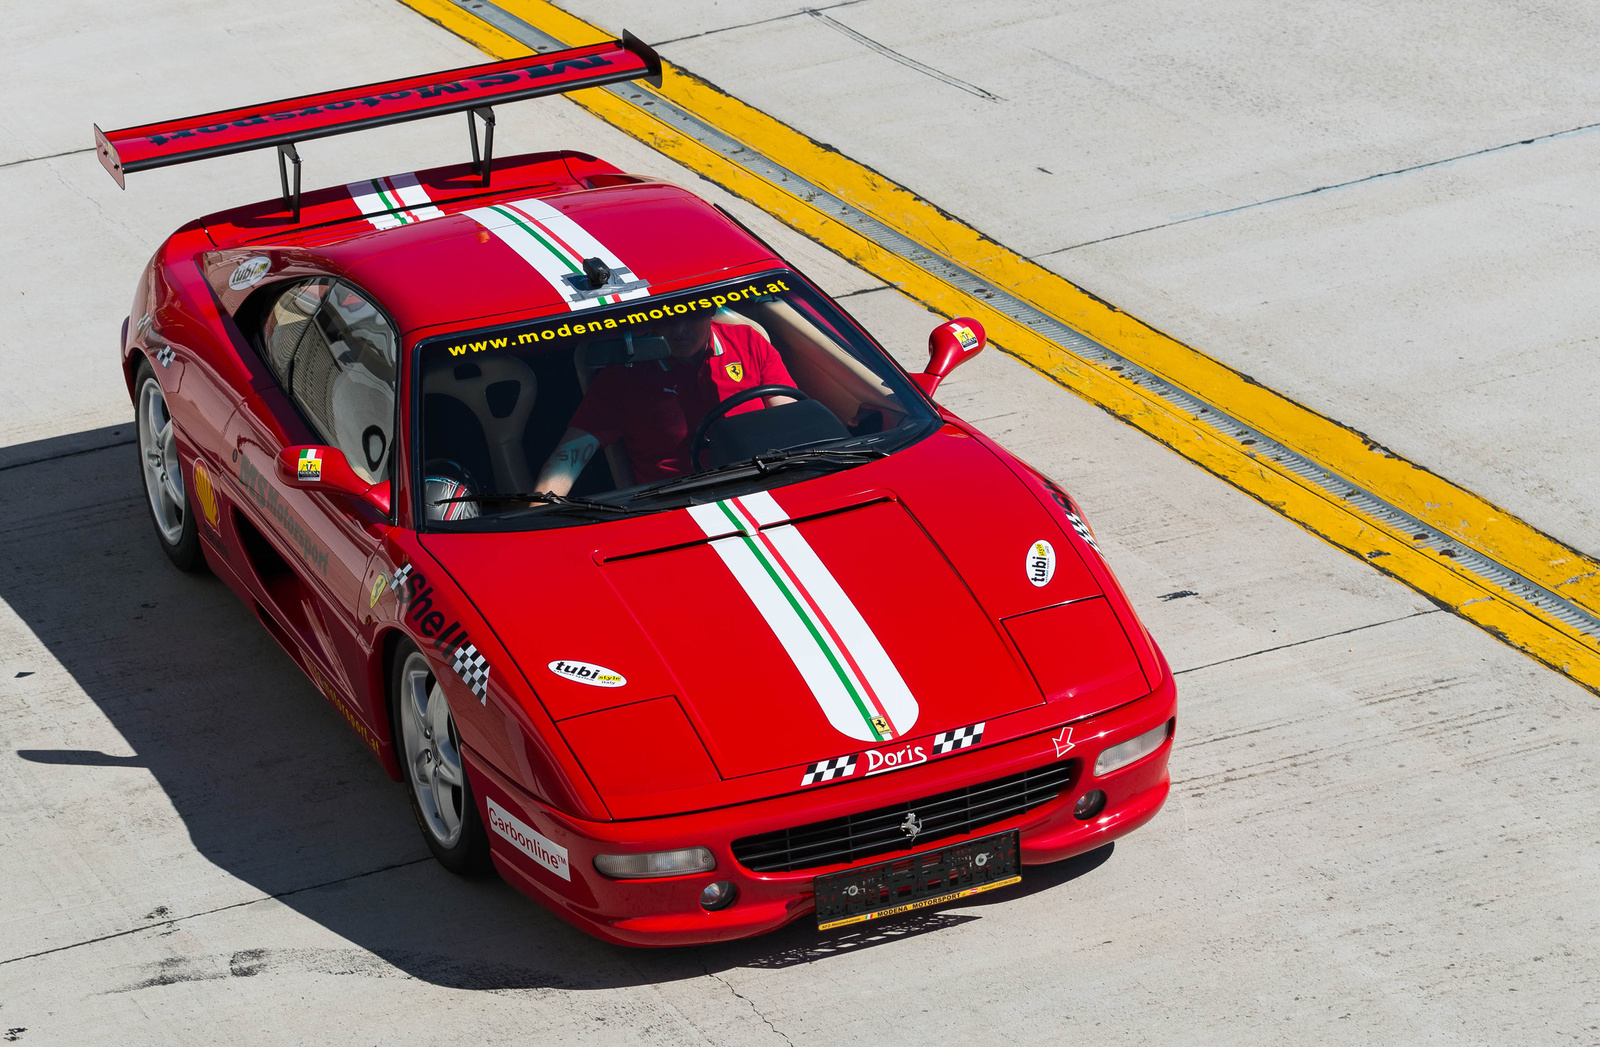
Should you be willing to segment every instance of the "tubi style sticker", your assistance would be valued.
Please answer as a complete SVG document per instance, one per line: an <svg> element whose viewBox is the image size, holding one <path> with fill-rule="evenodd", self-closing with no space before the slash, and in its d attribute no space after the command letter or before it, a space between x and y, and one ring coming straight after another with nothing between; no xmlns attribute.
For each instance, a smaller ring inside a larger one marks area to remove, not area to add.
<svg viewBox="0 0 1600 1047"><path fill-rule="evenodd" d="M1025 569L1029 582L1038 588L1048 584L1053 576L1056 564L1056 557L1052 544L1042 539L1030 544L1025 563Z"/></svg>
<svg viewBox="0 0 1600 1047"><path fill-rule="evenodd" d="M271 259L265 256L255 256L241 263L229 277L228 285L231 290L238 291L244 290L254 285L266 276L271 267Z"/></svg>
<svg viewBox="0 0 1600 1047"><path fill-rule="evenodd" d="M600 687L612 688L624 686L627 681L622 675L604 667L585 662L566 660L558 660L548 663L547 667L551 672L575 682Z"/></svg>
<svg viewBox="0 0 1600 1047"><path fill-rule="evenodd" d="M953 324L951 328L952 332L956 337L963 350L971 350L978 346L978 340L971 328L963 324Z"/></svg>
<svg viewBox="0 0 1600 1047"><path fill-rule="evenodd" d="M321 478L322 460L317 451L311 448L301 450L298 461L298 479L302 482L320 482Z"/></svg>

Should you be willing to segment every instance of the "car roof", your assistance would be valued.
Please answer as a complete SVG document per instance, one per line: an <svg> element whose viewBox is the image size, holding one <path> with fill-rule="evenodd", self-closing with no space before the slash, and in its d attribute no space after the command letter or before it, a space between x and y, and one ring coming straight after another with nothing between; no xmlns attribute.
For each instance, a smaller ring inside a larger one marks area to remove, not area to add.
<svg viewBox="0 0 1600 1047"><path fill-rule="evenodd" d="M666 292L781 263L770 250L714 206L678 186L626 174L583 153L556 153L497 159L491 188L465 165L408 173L305 194L299 223L290 222L282 201L267 201L201 219L216 249L206 254L201 265L229 313L264 284L318 273L347 279L372 295L389 313L403 333L476 325L492 319L557 313L589 304L569 300L587 285L576 269L585 257L605 257L615 272L610 286ZM268 258L266 273L241 287L236 276L249 261Z"/></svg>

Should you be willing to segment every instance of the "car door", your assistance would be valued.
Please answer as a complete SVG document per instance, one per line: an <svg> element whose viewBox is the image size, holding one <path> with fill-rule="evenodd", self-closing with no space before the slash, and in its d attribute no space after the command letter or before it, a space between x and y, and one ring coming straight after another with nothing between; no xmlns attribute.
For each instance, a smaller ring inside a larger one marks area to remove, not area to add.
<svg viewBox="0 0 1600 1047"><path fill-rule="evenodd" d="M286 579L268 558L256 558L258 574L282 625L293 631L328 679L318 680L326 693L328 682L364 721L371 719L362 618L367 606L362 584L367 565L391 526L391 518L360 498L287 484L277 475L276 458L285 447L301 443L327 444L344 453L352 469L373 484L388 481L392 472L397 345L393 326L368 296L346 283L324 277L297 282L280 292L266 312L258 343L277 383L246 399L228 425L236 472L254 522L291 572Z"/></svg>

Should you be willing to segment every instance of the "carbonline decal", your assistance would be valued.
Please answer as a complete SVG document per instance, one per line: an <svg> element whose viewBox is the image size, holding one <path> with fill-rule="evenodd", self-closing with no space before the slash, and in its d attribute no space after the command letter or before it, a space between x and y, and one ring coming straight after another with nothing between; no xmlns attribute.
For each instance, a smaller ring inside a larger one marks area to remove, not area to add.
<svg viewBox="0 0 1600 1047"><path fill-rule="evenodd" d="M508 841L522 853L538 864L564 880L571 881L568 850L551 840L523 822L489 797L487 801L488 821L492 830Z"/></svg>
<svg viewBox="0 0 1600 1047"><path fill-rule="evenodd" d="M919 706L870 627L798 530L784 523L788 516L767 493L690 508L691 516L714 541L710 543L770 627L806 683L831 725L847 737L879 743L902 736L916 723Z"/></svg>
<svg viewBox="0 0 1600 1047"><path fill-rule="evenodd" d="M606 688L623 687L627 681L622 675L604 667L586 662L566 660L558 660L547 663L547 668L553 673L577 683Z"/></svg>
<svg viewBox="0 0 1600 1047"><path fill-rule="evenodd" d="M646 281L639 279L619 257L570 217L536 197L496 204L464 212L518 254L566 301L572 311L648 296L650 289ZM607 283L598 288L592 287L583 267L587 258L599 258L611 271Z"/></svg>
<svg viewBox="0 0 1600 1047"><path fill-rule="evenodd" d="M381 230L443 217L444 213L432 205L432 200L412 172L397 175L350 183L346 187L361 214L376 228Z"/></svg>
<svg viewBox="0 0 1600 1047"><path fill-rule="evenodd" d="M1048 584L1052 577L1056 566L1056 557L1051 543L1046 540L1040 539L1029 546L1025 562L1025 570L1029 582L1036 587L1042 587Z"/></svg>

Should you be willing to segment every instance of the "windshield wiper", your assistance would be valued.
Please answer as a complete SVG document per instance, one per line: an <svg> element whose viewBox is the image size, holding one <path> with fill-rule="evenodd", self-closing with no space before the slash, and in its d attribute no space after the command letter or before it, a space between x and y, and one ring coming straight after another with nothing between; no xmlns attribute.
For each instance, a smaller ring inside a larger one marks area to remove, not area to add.
<svg viewBox="0 0 1600 1047"><path fill-rule="evenodd" d="M537 506L529 506L527 511L548 511L556 509L564 509L630 514L639 511L633 507L583 498L558 495L547 492L501 493L463 495L428 503L432 505L441 505L458 502L520 502L543 503Z"/></svg>
<svg viewBox="0 0 1600 1047"><path fill-rule="evenodd" d="M632 496L633 500L664 494L680 492L768 474L788 467L817 464L847 466L888 457L889 452L877 449L804 449L763 453L743 462L731 463L710 471L662 481L647 487Z"/></svg>

